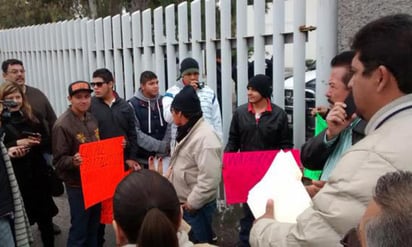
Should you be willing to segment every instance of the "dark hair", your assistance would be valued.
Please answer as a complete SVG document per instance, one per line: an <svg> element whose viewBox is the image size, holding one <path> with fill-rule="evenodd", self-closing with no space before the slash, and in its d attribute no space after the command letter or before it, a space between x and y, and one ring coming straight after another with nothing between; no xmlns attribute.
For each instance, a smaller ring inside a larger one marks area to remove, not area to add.
<svg viewBox="0 0 412 247"><path fill-rule="evenodd" d="M140 78L140 84L144 84L148 81L155 79L157 79L157 75L154 72L150 71L145 71L141 73Z"/></svg>
<svg viewBox="0 0 412 247"><path fill-rule="evenodd" d="M375 190L373 199L380 208L380 212L378 215L366 222L365 226L367 243L368 246L384 247L385 246L395 246L400 247L412 246L412 173L408 171L398 171L394 172L388 173L379 178Z"/></svg>
<svg viewBox="0 0 412 247"><path fill-rule="evenodd" d="M145 169L133 172L123 179L119 184L116 189L113 200L113 208L114 218L127 237L129 243L137 243L139 247L157 246L174 247L178 246L177 232L181 217L180 204L175 190L172 184L164 177L156 172Z"/></svg>
<svg viewBox="0 0 412 247"><path fill-rule="evenodd" d="M347 86L352 76L351 71L350 73L350 68L352 60L355 55L355 52L353 51L345 51L337 55L332 59L330 64L332 68L333 67L344 67L346 68L346 72L343 76L342 78L342 82Z"/></svg>
<svg viewBox="0 0 412 247"><path fill-rule="evenodd" d="M380 65L385 66L393 75L397 81L399 89L406 94L412 93L412 45L412 16L407 14L398 14L384 17L376 20L368 24L358 31L355 36L351 47L359 54L359 59L365 68L363 74L368 75Z"/></svg>
<svg viewBox="0 0 412 247"><path fill-rule="evenodd" d="M8 68L10 65L14 65L17 64L23 66L23 65L22 61L21 61L17 59L9 59L4 61L3 60L2 67L2 71L5 73L7 73Z"/></svg>
<svg viewBox="0 0 412 247"><path fill-rule="evenodd" d="M92 77L94 78L98 77L103 79L105 81L103 82L109 83L107 82L113 81L114 83L113 73L112 75L111 71L105 68L101 68L94 71Z"/></svg>

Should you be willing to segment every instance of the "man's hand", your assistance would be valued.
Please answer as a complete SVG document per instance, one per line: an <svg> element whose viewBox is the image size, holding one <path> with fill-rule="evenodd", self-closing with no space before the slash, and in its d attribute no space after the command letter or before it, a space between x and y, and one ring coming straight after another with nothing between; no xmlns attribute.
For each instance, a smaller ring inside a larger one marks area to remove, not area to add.
<svg viewBox="0 0 412 247"><path fill-rule="evenodd" d="M14 146L9 148L8 149L8 153L9 157L14 158L19 158L25 156L29 151L31 149L24 146Z"/></svg>
<svg viewBox="0 0 412 247"><path fill-rule="evenodd" d="M272 199L268 199L266 206L266 209L265 214L255 220L254 222L255 224L258 220L266 218L270 219L274 219L275 215L274 214L274 201Z"/></svg>
<svg viewBox="0 0 412 247"><path fill-rule="evenodd" d="M312 184L310 185L305 186L306 189L311 198L313 198L320 190L325 185L326 181L320 181L312 180Z"/></svg>
<svg viewBox="0 0 412 247"><path fill-rule="evenodd" d="M157 172L161 175L163 175L163 161L162 157L158 157L150 156L148 159L148 166L149 170L151 170Z"/></svg>
<svg viewBox="0 0 412 247"><path fill-rule="evenodd" d="M191 214L195 213L196 211L196 209L192 208L192 207L188 202L184 202L186 203L182 204L182 209L186 211Z"/></svg>
<svg viewBox="0 0 412 247"><path fill-rule="evenodd" d="M81 165L82 161L82 159L79 153L76 153L72 158L72 162L75 167L79 167Z"/></svg>
<svg viewBox="0 0 412 247"><path fill-rule="evenodd" d="M125 161L129 168L134 170L136 171L141 169L141 167L139 163L133 160L127 160Z"/></svg>
<svg viewBox="0 0 412 247"><path fill-rule="evenodd" d="M326 114L328 110L328 107L324 106L317 106L311 109L311 116L313 117L317 114L321 115L324 119L326 116Z"/></svg>
<svg viewBox="0 0 412 247"><path fill-rule="evenodd" d="M326 136L327 140L330 140L337 136L356 118L356 114L355 114L348 119L345 110L346 105L342 102L336 102L333 107L328 114L326 118L327 123L328 127L326 131Z"/></svg>

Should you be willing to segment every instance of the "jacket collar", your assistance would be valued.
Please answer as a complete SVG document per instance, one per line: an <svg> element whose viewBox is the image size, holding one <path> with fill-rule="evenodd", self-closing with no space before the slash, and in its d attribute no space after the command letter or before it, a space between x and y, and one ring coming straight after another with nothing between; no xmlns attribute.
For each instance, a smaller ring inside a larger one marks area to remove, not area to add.
<svg viewBox="0 0 412 247"><path fill-rule="evenodd" d="M412 107L412 94L408 94L394 100L377 111L372 117L368 123L365 129L365 134L367 135L371 133L387 120L395 114L403 109L408 107Z"/></svg>
<svg viewBox="0 0 412 247"><path fill-rule="evenodd" d="M267 107L265 111L266 112L272 112L272 108L270 99L269 98L265 99L267 100ZM248 111L253 114L255 114L256 113L254 109L252 104L249 101L248 106Z"/></svg>

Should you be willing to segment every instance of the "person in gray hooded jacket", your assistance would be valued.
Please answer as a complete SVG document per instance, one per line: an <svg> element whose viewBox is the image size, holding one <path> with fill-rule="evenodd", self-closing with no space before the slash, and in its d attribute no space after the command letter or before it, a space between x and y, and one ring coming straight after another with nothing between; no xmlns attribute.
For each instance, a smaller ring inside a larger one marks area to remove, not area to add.
<svg viewBox="0 0 412 247"><path fill-rule="evenodd" d="M133 97L127 101L133 107L136 118L136 124L137 136L138 150L137 154L138 162L148 169L148 161L149 157L163 157L169 155L171 134L170 133L170 125L165 120L163 114L162 96L159 93L159 82L155 73L151 71L143 71L140 77L140 87Z"/></svg>

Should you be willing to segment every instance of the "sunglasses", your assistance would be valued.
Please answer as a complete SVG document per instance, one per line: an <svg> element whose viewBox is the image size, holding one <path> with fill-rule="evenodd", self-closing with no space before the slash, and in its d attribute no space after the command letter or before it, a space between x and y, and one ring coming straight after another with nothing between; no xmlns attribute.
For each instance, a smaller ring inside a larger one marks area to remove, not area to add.
<svg viewBox="0 0 412 247"><path fill-rule="evenodd" d="M99 87L103 87L101 86L107 82L92 82L90 83L91 87L95 87L95 86Z"/></svg>

